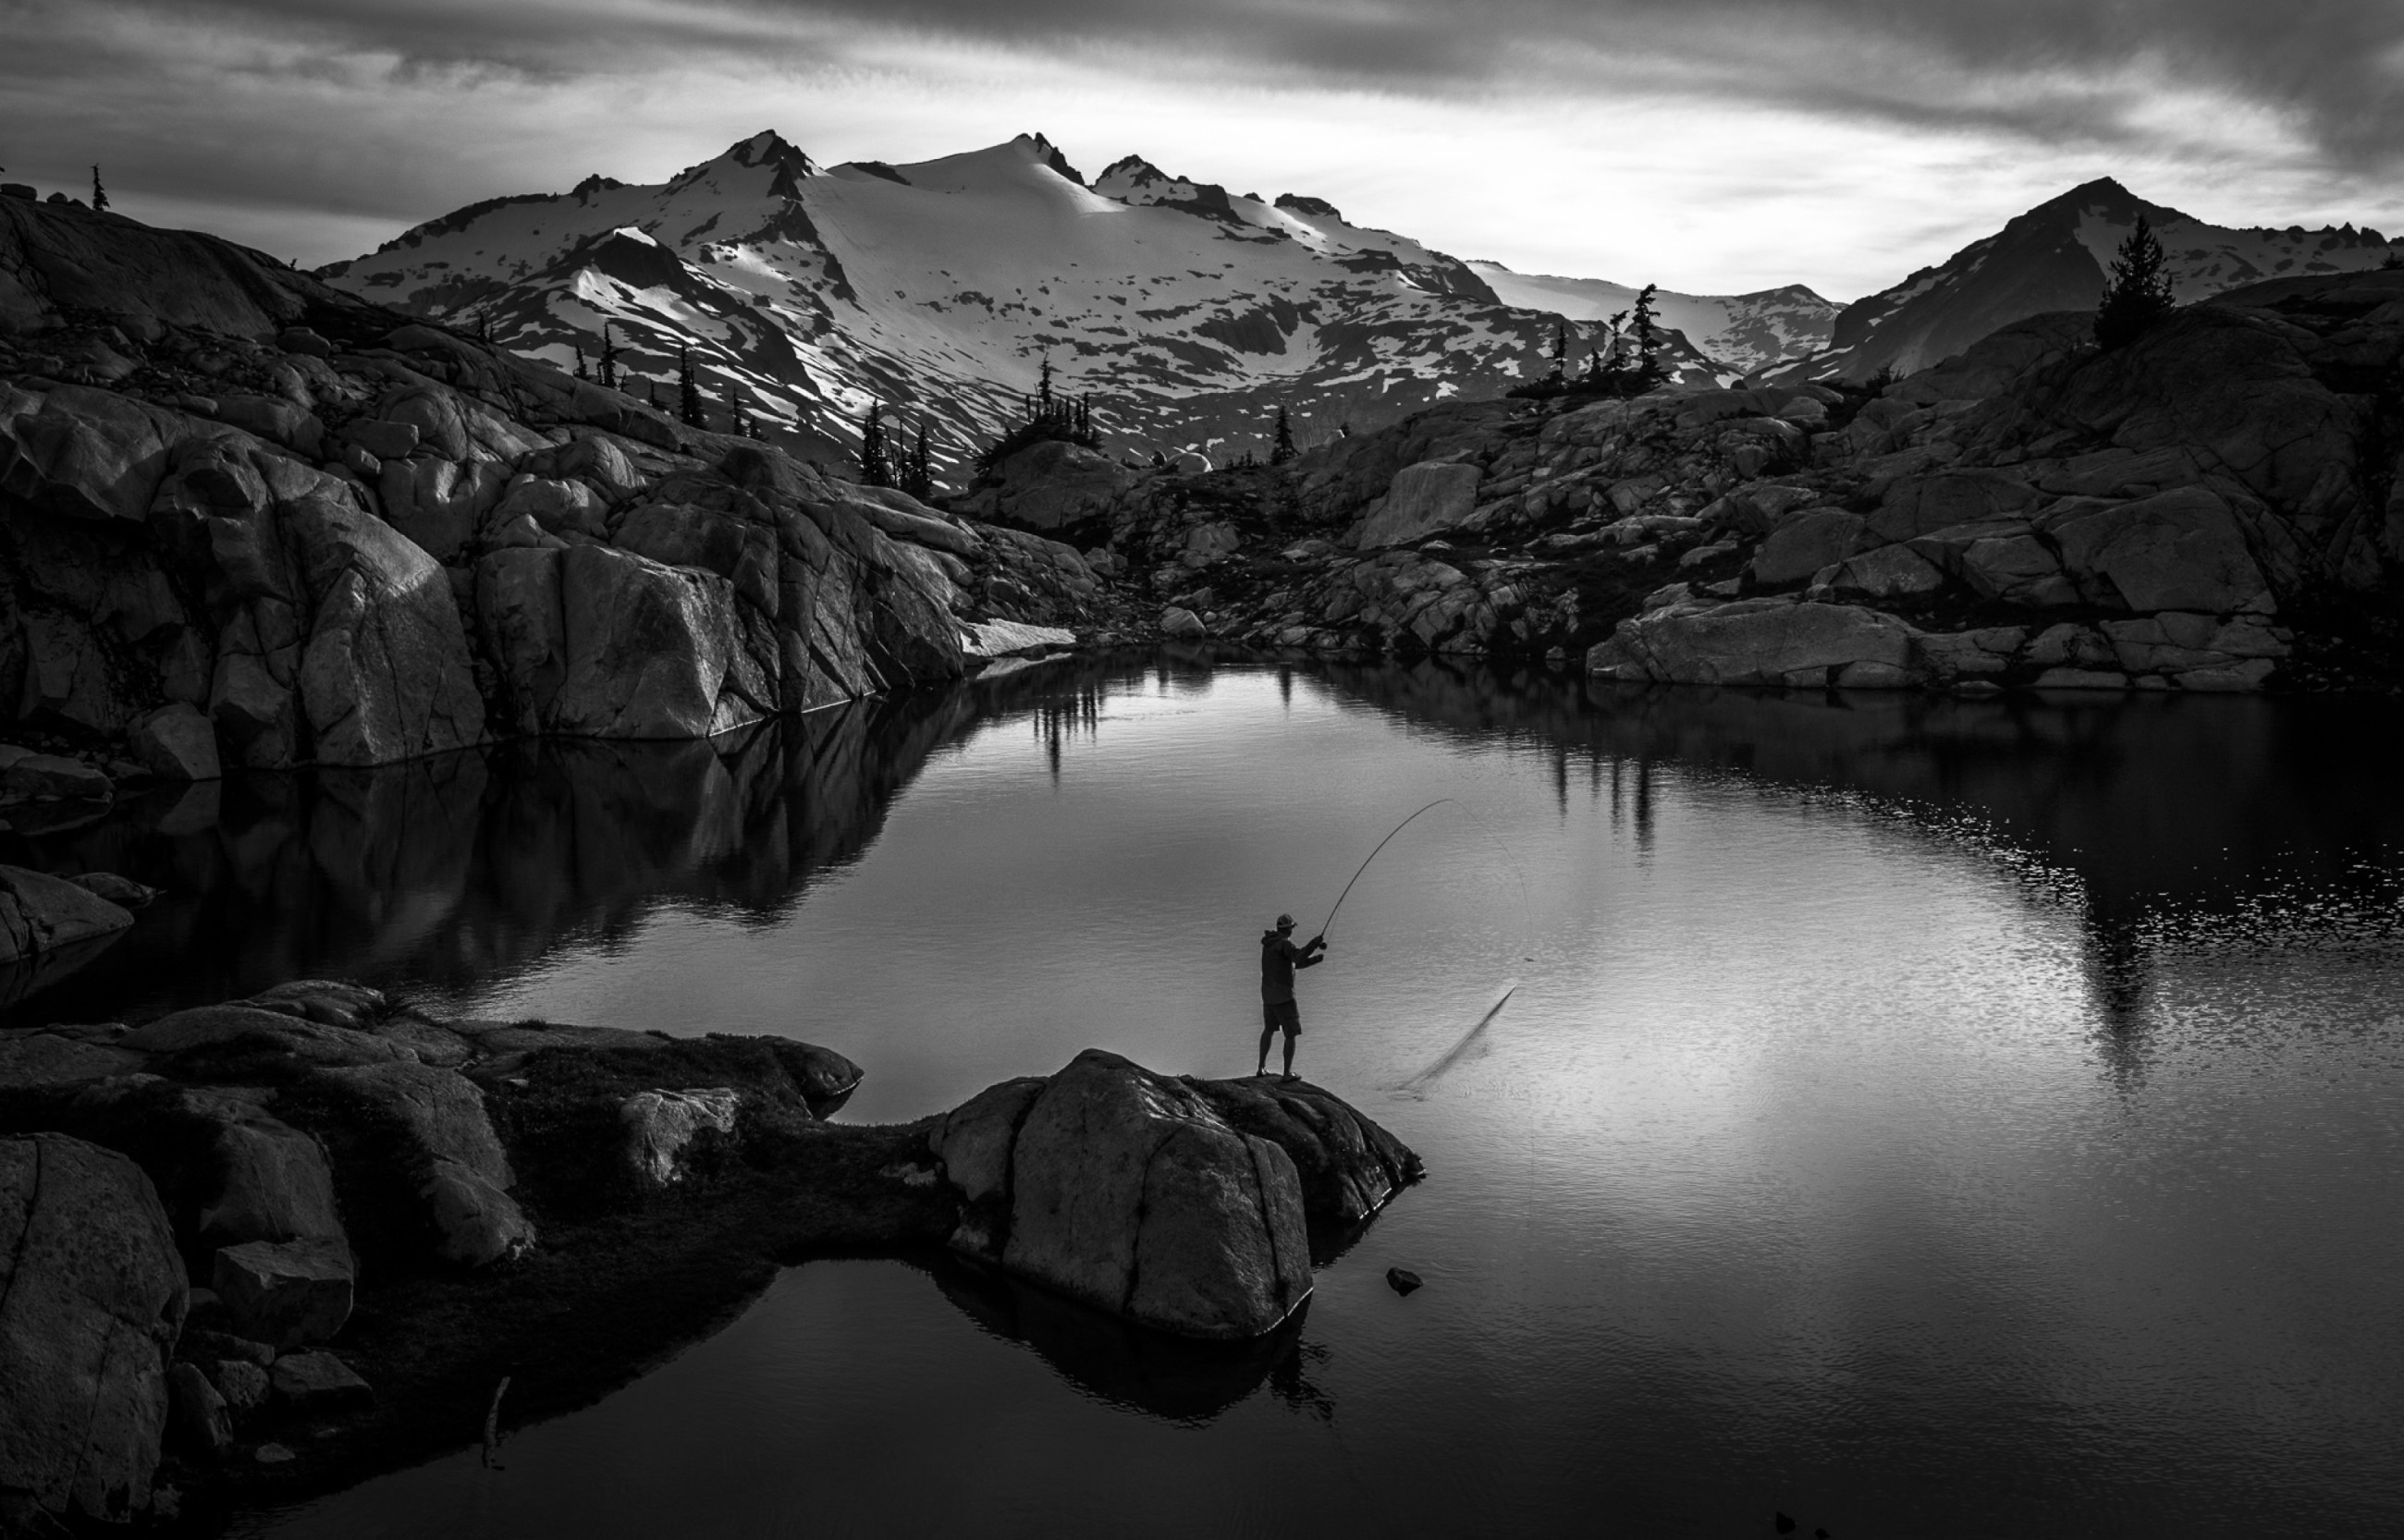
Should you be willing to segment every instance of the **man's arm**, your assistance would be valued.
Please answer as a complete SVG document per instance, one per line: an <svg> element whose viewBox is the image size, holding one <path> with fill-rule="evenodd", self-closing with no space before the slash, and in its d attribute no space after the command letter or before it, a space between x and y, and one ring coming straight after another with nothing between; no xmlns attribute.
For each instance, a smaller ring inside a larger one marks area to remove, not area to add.
<svg viewBox="0 0 2404 1540"><path fill-rule="evenodd" d="M1307 968L1325 960L1326 944L1323 936L1314 937L1295 952L1295 967Z"/></svg>

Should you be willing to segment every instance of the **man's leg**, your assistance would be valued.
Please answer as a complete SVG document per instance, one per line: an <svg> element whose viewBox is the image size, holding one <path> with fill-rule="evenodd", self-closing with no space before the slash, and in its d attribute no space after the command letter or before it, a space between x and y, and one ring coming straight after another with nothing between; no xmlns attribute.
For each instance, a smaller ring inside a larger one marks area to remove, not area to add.
<svg viewBox="0 0 2404 1540"><path fill-rule="evenodd" d="M1298 1037L1298 1027L1293 1021L1288 1021L1284 1030L1284 1078L1294 1079L1293 1064L1296 1042Z"/></svg>
<svg viewBox="0 0 2404 1540"><path fill-rule="evenodd" d="M1256 1075L1265 1075L1266 1061L1272 1040L1278 1029L1274 1023L1265 1024L1258 1045L1258 1062L1256 1066ZM1289 1047L1289 1059L1292 1054Z"/></svg>

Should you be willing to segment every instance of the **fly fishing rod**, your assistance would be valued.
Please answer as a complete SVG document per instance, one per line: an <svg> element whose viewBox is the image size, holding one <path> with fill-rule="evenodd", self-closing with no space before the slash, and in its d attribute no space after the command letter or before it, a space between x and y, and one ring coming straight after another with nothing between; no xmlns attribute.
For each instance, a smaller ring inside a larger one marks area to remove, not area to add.
<svg viewBox="0 0 2404 1540"><path fill-rule="evenodd" d="M1349 893L1377 856L1387 845L1416 819L1435 807L1457 799L1448 797L1438 798L1415 811L1393 828L1371 852L1346 885L1318 934L1323 937L1332 927L1334 920Z"/></svg>

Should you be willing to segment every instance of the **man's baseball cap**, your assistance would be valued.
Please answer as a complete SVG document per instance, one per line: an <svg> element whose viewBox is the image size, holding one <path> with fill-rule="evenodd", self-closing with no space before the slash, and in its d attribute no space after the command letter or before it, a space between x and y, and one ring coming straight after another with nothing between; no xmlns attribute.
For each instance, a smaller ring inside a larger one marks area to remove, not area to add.
<svg viewBox="0 0 2404 1540"><path fill-rule="evenodd" d="M1281 913L1277 917L1276 928L1282 930L1293 928L1296 923L1293 917L1290 914Z"/></svg>

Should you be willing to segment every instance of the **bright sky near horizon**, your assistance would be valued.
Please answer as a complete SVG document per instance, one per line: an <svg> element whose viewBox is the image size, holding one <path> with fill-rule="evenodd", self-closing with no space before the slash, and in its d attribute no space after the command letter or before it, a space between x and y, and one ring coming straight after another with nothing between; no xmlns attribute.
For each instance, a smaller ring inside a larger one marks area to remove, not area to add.
<svg viewBox="0 0 2404 1540"><path fill-rule="evenodd" d="M1838 300L1886 286L2080 181L2111 174L2140 196L2222 225L2365 224L2404 230L2404 4L2375 0L0 0L0 163L8 178L85 196L97 161L117 208L142 219L214 230L311 265L360 253L418 223L482 198L565 189L589 173L653 182L770 127L822 160L922 160L1041 130L1088 175L1125 153L1235 192L1306 193L1459 256L1550 272L1722 294L1802 282Z"/></svg>

